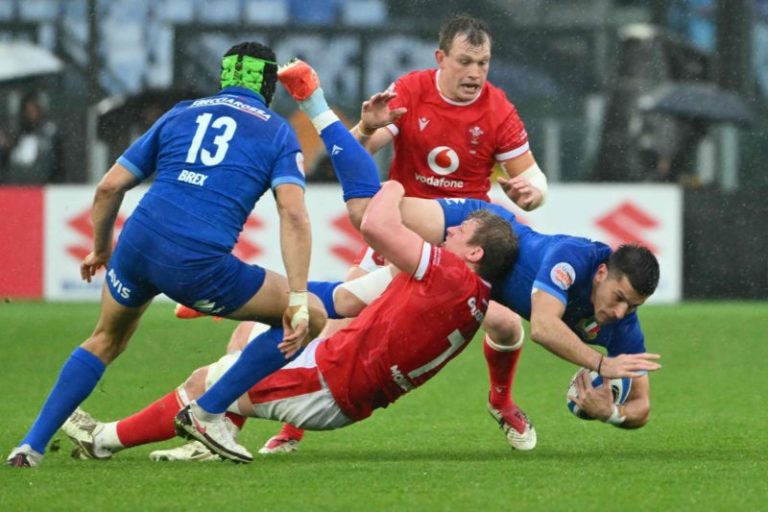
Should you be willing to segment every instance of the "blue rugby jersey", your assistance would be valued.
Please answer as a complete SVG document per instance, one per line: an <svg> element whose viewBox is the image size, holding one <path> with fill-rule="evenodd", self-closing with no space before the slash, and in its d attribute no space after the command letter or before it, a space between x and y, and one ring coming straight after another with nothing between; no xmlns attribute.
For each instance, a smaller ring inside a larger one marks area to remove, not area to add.
<svg viewBox="0 0 768 512"><path fill-rule="evenodd" d="M165 114L119 158L118 162L143 181L154 173L156 178L130 218L142 227L178 244L200 252L227 253L231 251L253 206L267 190L288 183L304 187L303 157L295 133L285 120L267 108L261 95L241 87L226 87L214 96L179 103Z"/></svg>
<svg viewBox="0 0 768 512"><path fill-rule="evenodd" d="M584 238L560 234L554 235L541 234L516 221L514 214L500 206L473 199L439 199L444 213L446 227L460 225L473 210L487 209L507 220L511 224L519 242L518 259L510 272L493 284L492 298L529 320L531 311L531 296L534 289L542 290L559 299L565 306L563 320L584 342L605 347L610 355L645 352L644 337L635 311L620 320L607 325L599 326L595 323L593 306L590 300L592 281L599 265L607 260L611 252L610 246Z"/></svg>

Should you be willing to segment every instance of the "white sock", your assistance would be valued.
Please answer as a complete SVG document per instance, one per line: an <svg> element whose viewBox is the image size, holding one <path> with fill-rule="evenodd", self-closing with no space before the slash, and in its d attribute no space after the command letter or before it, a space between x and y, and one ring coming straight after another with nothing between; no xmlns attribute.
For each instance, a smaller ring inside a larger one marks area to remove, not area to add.
<svg viewBox="0 0 768 512"><path fill-rule="evenodd" d="M105 423L102 429L93 437L97 448L108 450L114 453L126 447L120 441L117 432L117 422L111 422L109 423Z"/></svg>
<svg viewBox="0 0 768 512"><path fill-rule="evenodd" d="M317 88L306 100L299 102L299 108L309 116L313 125L319 134L325 128L334 122L339 120L338 116L330 109L324 96L322 88Z"/></svg>

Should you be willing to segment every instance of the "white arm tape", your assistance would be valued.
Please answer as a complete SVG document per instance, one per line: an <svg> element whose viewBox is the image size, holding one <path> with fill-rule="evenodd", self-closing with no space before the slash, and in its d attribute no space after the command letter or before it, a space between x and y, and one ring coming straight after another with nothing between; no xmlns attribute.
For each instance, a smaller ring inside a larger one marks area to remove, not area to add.
<svg viewBox="0 0 768 512"><path fill-rule="evenodd" d="M335 289L343 288L354 295L367 305L377 298L388 286L392 280L394 271L393 266L387 265L358 278L344 283Z"/></svg>
<svg viewBox="0 0 768 512"><path fill-rule="evenodd" d="M288 303L289 307L299 307L299 310L294 313L291 319L291 328L296 329L300 322L309 320L308 303L308 292L306 291L297 292L291 291L289 294L289 298Z"/></svg>
<svg viewBox="0 0 768 512"><path fill-rule="evenodd" d="M612 415L604 422L617 426L622 424L626 420L626 416L622 416L620 412L619 406L615 404L612 404Z"/></svg>
<svg viewBox="0 0 768 512"><path fill-rule="evenodd" d="M531 185L539 190L542 196L542 201L538 206L542 205L545 201L548 188L547 178L546 177L539 167L537 163L535 163L518 176L518 177L523 179Z"/></svg>

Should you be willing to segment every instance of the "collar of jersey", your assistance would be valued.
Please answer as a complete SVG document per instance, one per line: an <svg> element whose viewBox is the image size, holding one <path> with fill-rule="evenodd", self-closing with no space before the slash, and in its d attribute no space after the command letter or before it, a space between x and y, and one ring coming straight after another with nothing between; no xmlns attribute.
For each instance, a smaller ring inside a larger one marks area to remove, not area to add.
<svg viewBox="0 0 768 512"><path fill-rule="evenodd" d="M228 94L242 96L247 96L259 100L266 108L266 101L262 95L252 90L245 87L237 86L231 86L221 89L220 94Z"/></svg>
<svg viewBox="0 0 768 512"><path fill-rule="evenodd" d="M441 91L439 87L439 81L440 69L437 69L435 75L435 86L438 93L441 98L446 102L452 105L462 107L471 105L479 99L486 87L487 81L486 82L477 96L473 99L466 102L461 102L450 99L444 95Z"/></svg>

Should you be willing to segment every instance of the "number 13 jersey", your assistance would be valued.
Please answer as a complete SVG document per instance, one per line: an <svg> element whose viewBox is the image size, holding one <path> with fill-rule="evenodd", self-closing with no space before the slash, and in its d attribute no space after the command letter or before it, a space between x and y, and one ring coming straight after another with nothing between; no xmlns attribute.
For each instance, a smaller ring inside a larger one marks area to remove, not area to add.
<svg viewBox="0 0 768 512"><path fill-rule="evenodd" d="M154 181L130 218L160 236L180 244L192 244L197 250L228 254L234 246L241 230L254 205L266 190L288 183L305 187L302 153L294 131L286 121L267 108L261 96L243 87L226 87L214 96L179 103L155 122L153 126L127 149L117 161L142 181L155 173Z"/></svg>

